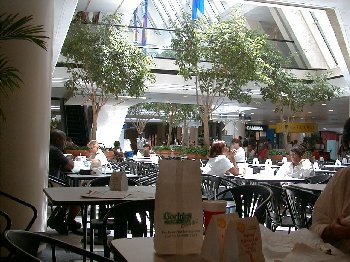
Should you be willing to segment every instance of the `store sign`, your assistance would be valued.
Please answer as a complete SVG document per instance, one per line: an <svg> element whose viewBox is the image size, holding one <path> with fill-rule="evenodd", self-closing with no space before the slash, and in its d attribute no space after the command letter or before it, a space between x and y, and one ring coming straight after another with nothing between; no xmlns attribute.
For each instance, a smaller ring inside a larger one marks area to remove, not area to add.
<svg viewBox="0 0 350 262"><path fill-rule="evenodd" d="M317 131L317 124L315 123L297 123L293 122L295 123L288 123L290 124L284 123L277 123L276 126L276 133L282 133L287 131L291 133L313 133Z"/></svg>
<svg viewBox="0 0 350 262"><path fill-rule="evenodd" d="M255 131L264 131L264 126L258 125L247 125L246 128L246 130Z"/></svg>

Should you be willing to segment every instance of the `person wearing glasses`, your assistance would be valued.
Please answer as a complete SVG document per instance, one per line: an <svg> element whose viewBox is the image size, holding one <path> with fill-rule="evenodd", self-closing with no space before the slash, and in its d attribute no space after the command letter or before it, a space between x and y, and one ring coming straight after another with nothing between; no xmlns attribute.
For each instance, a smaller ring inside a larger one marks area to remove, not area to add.
<svg viewBox="0 0 350 262"><path fill-rule="evenodd" d="M312 225L309 229L319 235L324 241L331 244L345 253L350 253L350 167L339 169L330 180L316 202L314 206L312 217ZM342 143L344 147L344 150L349 151L350 147L350 118L345 122L344 126Z"/></svg>
<svg viewBox="0 0 350 262"><path fill-rule="evenodd" d="M287 162L282 165L279 169L276 174L278 176L289 176L295 178L306 178L314 175L314 172L313 165L309 159L302 158L305 153L306 149L304 145L300 144L300 145L293 146L290 151L290 154L291 162Z"/></svg>

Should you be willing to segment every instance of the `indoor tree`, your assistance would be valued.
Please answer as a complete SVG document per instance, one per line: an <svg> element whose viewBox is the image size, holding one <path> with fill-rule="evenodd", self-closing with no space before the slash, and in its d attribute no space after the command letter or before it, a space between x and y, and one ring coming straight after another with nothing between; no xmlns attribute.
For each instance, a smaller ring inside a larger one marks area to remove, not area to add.
<svg viewBox="0 0 350 262"><path fill-rule="evenodd" d="M179 67L179 73L187 80L194 79L195 83L197 103L204 128L204 141L205 145L209 146L209 121L211 113L216 110L223 100L223 96L241 103L250 103L252 97L243 87L250 81L265 81L265 67L269 67L264 59L264 54L271 51L266 36L256 31L246 28L245 23L245 18L235 11L232 16L226 20L219 20L211 23L203 18L192 21L189 15L184 14L182 19L175 27L174 36L172 40L172 47L175 52L176 63Z"/></svg>
<svg viewBox="0 0 350 262"><path fill-rule="evenodd" d="M128 114L131 119L132 124L133 124L137 131L140 138L141 138L143 132L147 124L151 119L152 118L158 115L158 112L154 110L154 109L151 103L138 103L128 108Z"/></svg>
<svg viewBox="0 0 350 262"><path fill-rule="evenodd" d="M340 88L329 83L327 79L327 74L315 75L308 74L303 78L298 78L293 74L280 67L276 67L271 76L271 84L261 87L262 98L266 101L267 99L275 105L275 111L279 116L281 123L285 123L286 128L284 130L284 148L287 149L288 145L289 124L290 124L293 116L298 112L303 112L304 107L307 105L312 105L318 102L325 102L339 96L341 92Z"/></svg>
<svg viewBox="0 0 350 262"><path fill-rule="evenodd" d="M67 60L66 66L71 78L65 84L66 89L73 91L75 95L80 95L92 105L92 127L91 138L96 140L97 123L98 115L102 107L111 99L116 99L122 95L138 97L144 93L146 80L153 80L153 76L150 72L150 66L152 62L151 57L147 56L142 50L128 42L123 30L117 26L119 23L119 17L114 15L104 17L100 23L96 18L92 24L85 13L79 12L71 24L62 49L62 54Z"/></svg>
<svg viewBox="0 0 350 262"><path fill-rule="evenodd" d="M46 40L48 37L43 35L45 32L42 25L31 25L30 23L33 19L33 15L27 16L19 17L19 14L8 14L4 13L0 15L0 49L1 47L1 42L11 40L24 40L32 42L47 51ZM18 69L10 65L10 62L6 56L0 52L0 95L4 97L8 96L10 92L14 92L15 89L20 87L23 82L21 78L20 73ZM0 104L0 117L4 122L5 117Z"/></svg>

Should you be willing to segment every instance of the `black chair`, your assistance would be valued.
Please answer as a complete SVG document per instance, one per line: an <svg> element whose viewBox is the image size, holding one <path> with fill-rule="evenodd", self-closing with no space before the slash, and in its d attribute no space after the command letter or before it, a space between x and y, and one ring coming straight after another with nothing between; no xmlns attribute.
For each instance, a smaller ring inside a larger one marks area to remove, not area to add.
<svg viewBox="0 0 350 262"><path fill-rule="evenodd" d="M327 184L330 179L333 176L330 174L326 174L328 173L324 174L317 175L310 177L306 178L306 182L312 184Z"/></svg>
<svg viewBox="0 0 350 262"><path fill-rule="evenodd" d="M210 175L202 175L201 181L201 185L202 195L207 197L208 200L211 200L216 198L216 196L218 193L221 182L221 177Z"/></svg>
<svg viewBox="0 0 350 262"><path fill-rule="evenodd" d="M108 258L95 254L86 250L56 239L42 234L19 230L9 230L5 232L5 243L7 247L12 253L14 257L14 261L42 261L40 258L40 252L37 251L41 243L46 243L50 245L52 250L51 255L50 261L56 261L56 253L58 249L62 249L73 254L77 254L81 256L89 259L93 261L108 262L113 261Z"/></svg>
<svg viewBox="0 0 350 262"><path fill-rule="evenodd" d="M274 232L279 226L284 227L288 227L288 233L290 233L292 227L294 227L294 224L291 216L287 214L287 204L285 200L285 192L282 186L280 185L276 185L265 183L261 185L263 185L270 188L273 193L273 195L270 201L267 205L267 215L266 226Z"/></svg>
<svg viewBox="0 0 350 262"><path fill-rule="evenodd" d="M113 221L113 225L112 229L114 232L113 238L126 238L129 232L134 237L142 237L153 236L154 232L154 211L155 203L154 199L145 200L131 201L121 203L116 205L109 209L109 210L103 219L103 233L104 257L110 257L110 251L107 234L107 226L109 221Z"/></svg>
<svg viewBox="0 0 350 262"><path fill-rule="evenodd" d="M31 218L25 228L26 232L27 231L31 228L35 221L37 217L37 209L32 205L23 200L13 196L9 194L2 191L0 191L0 197L4 197L16 203L14 204L19 204L29 208L30 209L32 214L31 217Z"/></svg>
<svg viewBox="0 0 350 262"><path fill-rule="evenodd" d="M260 185L243 185L228 189L222 192L217 195L217 199L222 199L235 202L235 210L238 214L240 218L256 216L259 222L259 223L263 224L265 222L266 214L265 216L267 205L271 198L273 193L270 188Z"/></svg>
<svg viewBox="0 0 350 262"><path fill-rule="evenodd" d="M286 192L286 196L288 208L294 225L297 229L306 228L310 228L312 221L312 214L313 208L315 203L319 196L314 194L313 193L289 186L283 186Z"/></svg>

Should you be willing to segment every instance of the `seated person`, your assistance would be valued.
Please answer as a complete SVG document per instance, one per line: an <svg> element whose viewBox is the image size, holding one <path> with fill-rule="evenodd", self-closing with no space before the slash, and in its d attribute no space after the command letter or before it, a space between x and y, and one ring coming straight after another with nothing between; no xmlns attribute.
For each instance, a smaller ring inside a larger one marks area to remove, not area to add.
<svg viewBox="0 0 350 262"><path fill-rule="evenodd" d="M150 157L151 154L153 154L153 152L150 145L148 144L144 144L143 149L142 155L145 157Z"/></svg>
<svg viewBox="0 0 350 262"><path fill-rule="evenodd" d="M52 129L50 133L50 139L49 162L49 175L54 176L60 178L61 171L70 171L74 168L74 163L72 159L63 155L63 151L66 143L66 136L64 132L56 129ZM81 223L75 221L75 218L80 211L80 206L72 206L68 207L63 207L63 213L68 209L67 219L66 219L69 230L75 232L81 227ZM54 229L60 233L65 234L67 226L65 225L64 221L58 221L58 223L52 224L48 224L48 226ZM63 217L64 219L65 213Z"/></svg>
<svg viewBox="0 0 350 262"><path fill-rule="evenodd" d="M255 158L256 154L255 150L254 150L252 145L250 144L248 144L247 147L247 153L246 151L247 156L247 160L253 160L251 159Z"/></svg>
<svg viewBox="0 0 350 262"><path fill-rule="evenodd" d="M94 162L94 160L99 160L102 166L106 165L109 163L105 155L99 147L99 145L97 141L95 140L91 140L87 145L90 150L91 155L90 156L88 159Z"/></svg>
<svg viewBox="0 0 350 262"><path fill-rule="evenodd" d="M297 145L291 148L290 152L291 162L287 162L282 165L278 170L276 175L281 176L289 176L295 178L304 178L309 177L314 175L314 171L313 166L309 159L303 159L303 156L306 150L306 148L302 145Z"/></svg>
<svg viewBox="0 0 350 262"><path fill-rule="evenodd" d="M114 143L114 147L113 149L114 155L116 159L122 159L124 158L124 154L120 145L120 142L119 141L115 141Z"/></svg>
<svg viewBox="0 0 350 262"><path fill-rule="evenodd" d="M236 163L244 163L246 159L246 155L244 149L243 149L241 140L240 140L236 138L234 139L232 139L231 151L234 153L234 156Z"/></svg>
<svg viewBox="0 0 350 262"><path fill-rule="evenodd" d="M312 225L310 230L320 235L323 240L333 245L345 253L350 253L350 225L349 221L350 211L350 166L339 170L328 183L326 187L317 200L314 207L312 217ZM344 148L349 149L350 135L350 117L344 125L343 137L343 141L342 141Z"/></svg>
<svg viewBox="0 0 350 262"><path fill-rule="evenodd" d="M239 175L238 169L236 165L234 154L226 145L225 141L215 141L211 146L209 150L209 159L207 163L203 169L203 174L214 175L222 177L226 174Z"/></svg>
<svg viewBox="0 0 350 262"><path fill-rule="evenodd" d="M269 151L269 147L268 143L264 143L261 147L257 154L258 159L261 161L265 161L268 157Z"/></svg>

